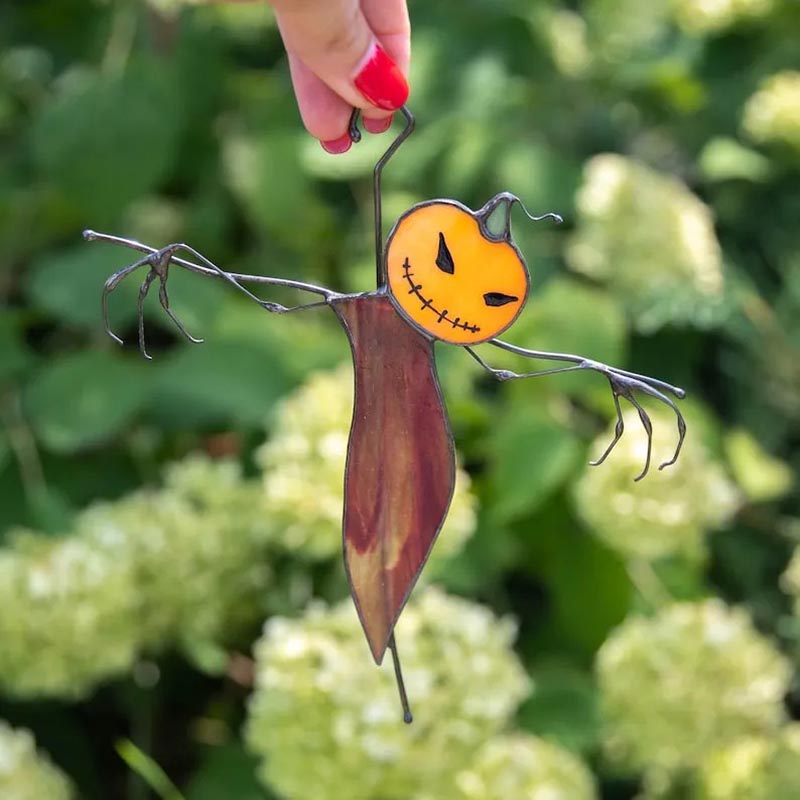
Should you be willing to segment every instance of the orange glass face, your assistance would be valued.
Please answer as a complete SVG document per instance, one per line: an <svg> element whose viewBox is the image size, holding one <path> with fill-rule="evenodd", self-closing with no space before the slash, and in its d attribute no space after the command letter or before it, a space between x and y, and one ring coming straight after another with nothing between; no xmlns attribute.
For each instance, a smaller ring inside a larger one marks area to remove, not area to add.
<svg viewBox="0 0 800 800"><path fill-rule="evenodd" d="M389 286L395 304L410 322L436 338L455 344L467 345L485 341L501 333L516 319L526 300L529 284L527 269L517 249L508 240L495 241L485 235L477 217L468 209L453 202L435 201L414 207L399 220L387 242L387 267Z"/></svg>

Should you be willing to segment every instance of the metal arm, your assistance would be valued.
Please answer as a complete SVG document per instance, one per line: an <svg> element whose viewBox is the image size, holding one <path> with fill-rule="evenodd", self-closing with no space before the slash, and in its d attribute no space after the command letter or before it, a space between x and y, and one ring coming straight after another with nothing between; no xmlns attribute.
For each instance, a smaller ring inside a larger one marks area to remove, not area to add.
<svg viewBox="0 0 800 800"><path fill-rule="evenodd" d="M102 309L105 332L120 345L123 340L111 331L108 316L108 297L127 276L144 265L149 268L139 292L138 305L138 327L140 351L145 358L150 359L145 347L144 328L144 301L152 283L157 277L160 283L159 300L165 311L184 336L193 343L203 342L189 334L170 308L166 285L170 263L176 264L192 272L225 280L266 310L275 313L287 313L326 305L339 295L331 290L313 284L285 279L226 272L189 245L182 243L174 243L160 249L152 248L137 241L85 229L83 236L88 241L104 241L125 246L147 254L142 258L114 273L105 283L102 296ZM323 300L312 303L288 307L259 298L243 286L240 281L278 286L306 291L322 296ZM202 264L195 263L176 256L176 251L186 251Z"/></svg>
<svg viewBox="0 0 800 800"><path fill-rule="evenodd" d="M649 416L637 399L634 392L641 392L655 398L670 407L676 414L679 438L673 457L659 466L660 470L677 462L684 441L686 430L685 420L674 401L663 392L668 392L682 400L685 396L684 390L657 379L609 366L577 355L531 350L507 343L497 339L491 339L487 343L504 350L529 358L568 363L570 365L522 373L493 368L469 347L465 348L471 356L497 380L504 381L583 370L595 371L605 376L611 388L617 416L617 420L614 437L602 455L590 465L596 466L604 462L623 434L624 424L619 398L623 397L636 409L648 438L647 454L643 470L634 480L639 481L647 474L650 464L652 441L652 424Z"/></svg>

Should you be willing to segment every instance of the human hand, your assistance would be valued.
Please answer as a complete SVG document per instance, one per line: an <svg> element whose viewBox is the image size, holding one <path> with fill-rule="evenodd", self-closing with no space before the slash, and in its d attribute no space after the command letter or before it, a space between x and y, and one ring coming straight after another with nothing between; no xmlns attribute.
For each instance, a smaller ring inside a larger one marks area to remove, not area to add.
<svg viewBox="0 0 800 800"><path fill-rule="evenodd" d="M299 108L305 126L329 153L345 153L350 147L349 122L353 107L362 108L363 126L369 133L381 133L391 125L392 112L407 102L408 92L407 75L410 53L410 30L406 0L268 0L275 9L278 26L287 51L292 79Z"/></svg>

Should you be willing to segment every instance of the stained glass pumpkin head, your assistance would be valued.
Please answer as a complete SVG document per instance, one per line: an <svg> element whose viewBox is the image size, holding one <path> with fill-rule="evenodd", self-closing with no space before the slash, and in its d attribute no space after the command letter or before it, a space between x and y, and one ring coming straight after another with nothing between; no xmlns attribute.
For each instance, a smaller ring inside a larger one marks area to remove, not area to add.
<svg viewBox="0 0 800 800"><path fill-rule="evenodd" d="M413 325L427 334L453 344L468 345L483 342L498 335L512 324L522 309L528 294L529 278L525 262L510 237L509 212L516 197L502 192L477 212L453 201L438 200L416 205L399 219L389 237L386 253L388 281L392 298L400 313ZM494 222L501 216L499 232L490 231L490 216Z"/></svg>

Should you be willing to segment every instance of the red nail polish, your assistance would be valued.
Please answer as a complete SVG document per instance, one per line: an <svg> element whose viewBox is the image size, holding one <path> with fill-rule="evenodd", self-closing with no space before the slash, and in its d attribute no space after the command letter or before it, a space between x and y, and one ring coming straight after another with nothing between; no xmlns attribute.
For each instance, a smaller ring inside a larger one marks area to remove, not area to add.
<svg viewBox="0 0 800 800"><path fill-rule="evenodd" d="M336 139L325 141L320 141L321 146L330 154L342 154L346 152L350 149L352 142L349 133L348 133Z"/></svg>
<svg viewBox="0 0 800 800"><path fill-rule="evenodd" d="M398 67L378 44L374 43L368 51L364 61L354 79L355 86L369 102L380 108L393 111L401 107L407 100L409 93L409 88L405 78Z"/></svg>
<svg viewBox="0 0 800 800"><path fill-rule="evenodd" d="M389 117L379 119L363 117L363 126L370 134L379 134L385 132L391 126L393 117L391 114Z"/></svg>

